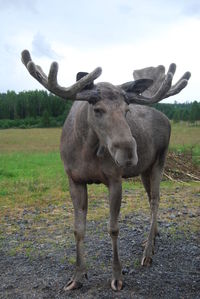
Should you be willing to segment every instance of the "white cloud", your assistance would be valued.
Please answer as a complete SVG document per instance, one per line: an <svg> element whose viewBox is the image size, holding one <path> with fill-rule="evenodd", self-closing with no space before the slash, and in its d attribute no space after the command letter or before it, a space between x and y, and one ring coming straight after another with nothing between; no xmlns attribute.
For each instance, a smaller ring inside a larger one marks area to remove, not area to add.
<svg viewBox="0 0 200 299"><path fill-rule="evenodd" d="M32 43L32 47L33 55L35 55L37 57L42 57L46 56L52 59L58 59L59 57L54 50L53 50L51 45L47 39L42 34L38 32L34 37Z"/></svg>

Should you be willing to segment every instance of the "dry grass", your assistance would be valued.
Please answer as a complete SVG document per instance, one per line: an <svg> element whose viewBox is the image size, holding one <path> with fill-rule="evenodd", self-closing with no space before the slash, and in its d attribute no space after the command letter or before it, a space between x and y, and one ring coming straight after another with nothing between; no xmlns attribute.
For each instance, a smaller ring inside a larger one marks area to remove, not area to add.
<svg viewBox="0 0 200 299"><path fill-rule="evenodd" d="M0 130L0 154L4 153L23 152L29 153L29 152L33 153L38 152L50 152L59 150L59 145L61 132L61 128L52 128L48 129L44 128L42 129L12 129Z"/></svg>
<svg viewBox="0 0 200 299"><path fill-rule="evenodd" d="M170 146L174 147L177 146L192 146L190 147L197 145L200 147L200 126L192 126L185 122L180 122L182 123L172 124L172 129L170 142Z"/></svg>
<svg viewBox="0 0 200 299"><path fill-rule="evenodd" d="M44 128L42 129L12 129L0 130L0 153L25 152L43 152L58 151L59 149L60 138L61 132L61 128ZM172 124L172 131L170 145L172 148L176 147L185 146L189 146L191 147L196 145L200 147L200 126L192 126L185 123L180 123L176 124Z"/></svg>

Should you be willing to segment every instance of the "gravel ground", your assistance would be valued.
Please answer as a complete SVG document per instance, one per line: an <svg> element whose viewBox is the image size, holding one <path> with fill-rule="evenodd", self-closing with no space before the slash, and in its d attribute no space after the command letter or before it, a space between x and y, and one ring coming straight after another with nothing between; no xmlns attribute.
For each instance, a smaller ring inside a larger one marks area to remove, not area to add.
<svg viewBox="0 0 200 299"><path fill-rule="evenodd" d="M138 299L149 298L164 298L169 299L188 298L195 299L200 298L200 257L199 236L195 233L186 234L176 230L176 233L172 234L170 229L176 224L163 221L159 221L160 235L157 239L155 253L152 266L148 268L141 267L140 264L143 249L141 245L145 234L149 225L149 220L146 214L137 214L127 215L124 219L120 221L120 236L119 240L121 260L123 265L124 283L124 287L122 291L118 293L113 292L110 288L111 270L111 242L107 232L107 223L91 221L87 223L86 249L88 268L88 280L84 281L83 288L70 292L63 292L63 288L73 272L73 268L75 252L74 241L69 242L67 246L56 246L53 251L47 242L41 246L35 255L28 256L22 253L10 254L8 248L10 242L9 238L5 239L1 246L0 255L0 299L10 298L14 299L51 298L130 298ZM19 242L19 238L23 241L24 234L22 232L20 235L12 236L12 242ZM69 229L68 234L72 239L73 234L72 229ZM191 217L198 217L196 214Z"/></svg>

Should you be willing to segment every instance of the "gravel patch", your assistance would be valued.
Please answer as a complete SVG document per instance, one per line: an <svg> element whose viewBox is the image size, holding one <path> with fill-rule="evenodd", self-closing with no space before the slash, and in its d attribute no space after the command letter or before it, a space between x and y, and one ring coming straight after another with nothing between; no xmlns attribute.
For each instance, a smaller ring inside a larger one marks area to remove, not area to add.
<svg viewBox="0 0 200 299"><path fill-rule="evenodd" d="M71 292L63 292L63 288L73 272L74 266L75 248L73 240L61 246L58 241L58 245L52 248L51 243L46 242L32 251L30 257L23 253L10 254L10 240L8 235L1 244L0 257L0 298L20 299L45 298L85 298L116 298L153 299L158 298L175 299L190 298L195 299L200 298L200 257L199 236L195 233L186 234L181 231L176 231L175 235L171 233L172 222L159 221L160 235L157 239L154 258L152 266L148 268L143 268L140 264L143 249L141 245L143 241L149 225L149 218L144 214L133 214L127 216L120 221L120 231L119 242L121 261L123 266L124 286L123 290L117 294L110 289L112 251L111 250L111 241L107 231L107 225L106 221L97 222L95 221L89 221L87 225L86 248L86 252L88 268L88 280L85 280L82 288ZM24 235L23 230L21 234L12 235L12 243L19 242L20 238L23 242ZM73 233L71 227L66 233L66 240L73 237ZM48 238L50 241L51 237L49 234ZM23 226L28 225L23 222ZM191 217L197 217L195 214Z"/></svg>

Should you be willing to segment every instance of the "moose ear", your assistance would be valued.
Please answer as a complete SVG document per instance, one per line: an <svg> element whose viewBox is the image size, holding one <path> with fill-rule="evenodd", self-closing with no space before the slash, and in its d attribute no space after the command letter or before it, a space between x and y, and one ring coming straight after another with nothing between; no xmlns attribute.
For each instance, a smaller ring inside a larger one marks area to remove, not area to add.
<svg viewBox="0 0 200 299"><path fill-rule="evenodd" d="M76 76L76 81L78 81L85 76L88 75L88 72L78 72Z"/></svg>
<svg viewBox="0 0 200 299"><path fill-rule="evenodd" d="M125 83L121 85L121 88L125 91L127 92L131 92L137 94L141 94L143 92L153 84L153 80L149 79L138 79L138 80Z"/></svg>
<svg viewBox="0 0 200 299"><path fill-rule="evenodd" d="M88 72L78 72L76 76L76 81L78 81L85 76L88 75ZM92 89L94 86L93 82L89 83L91 84L86 85L84 89L82 90Z"/></svg>

